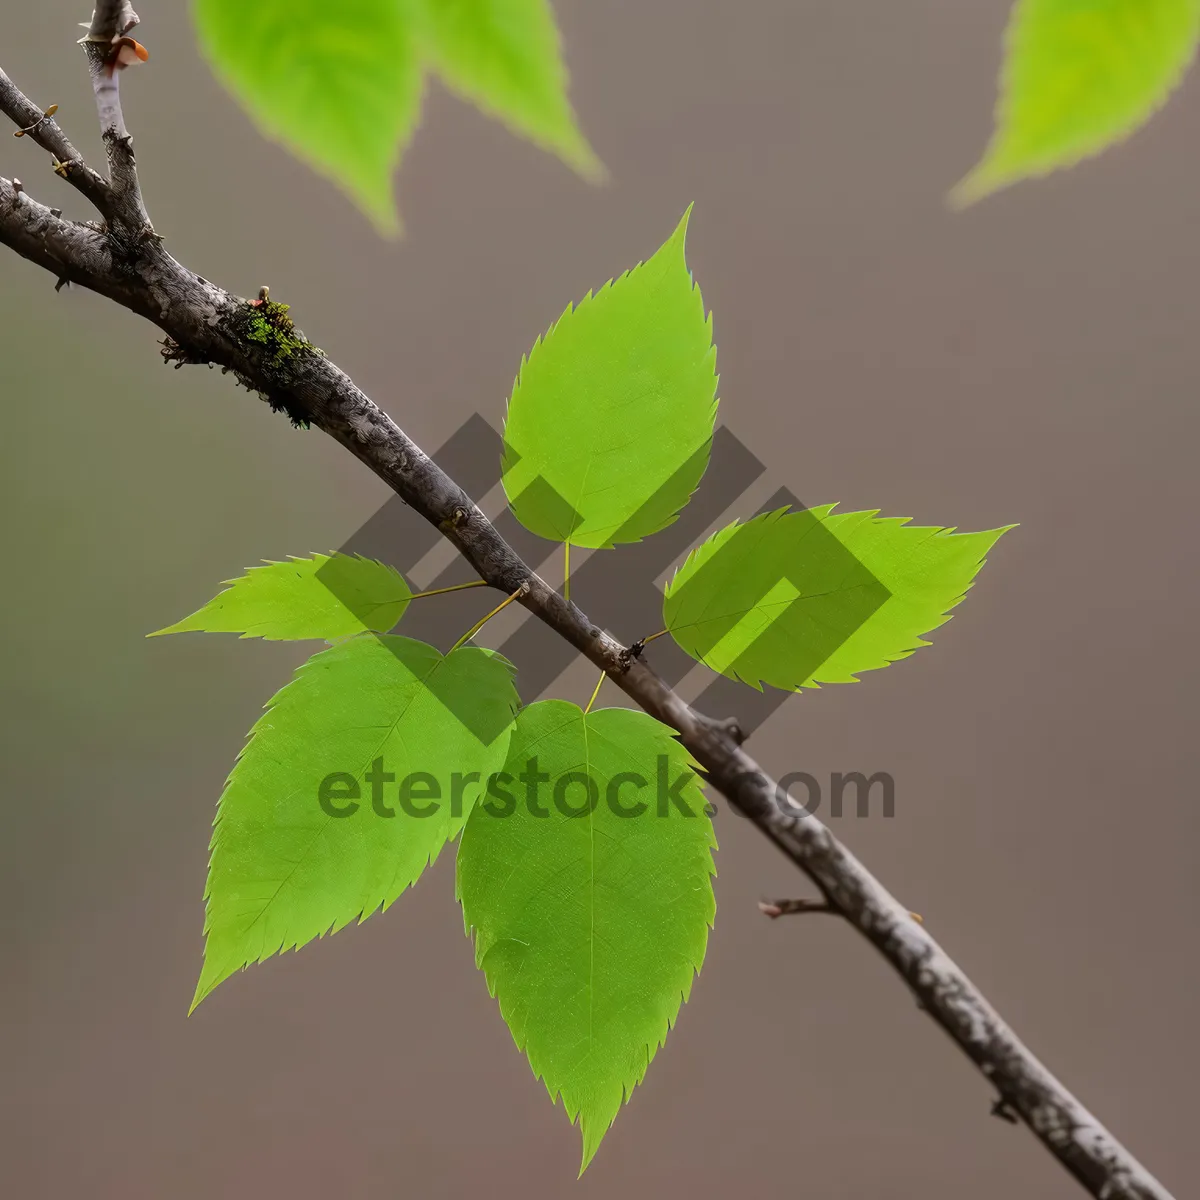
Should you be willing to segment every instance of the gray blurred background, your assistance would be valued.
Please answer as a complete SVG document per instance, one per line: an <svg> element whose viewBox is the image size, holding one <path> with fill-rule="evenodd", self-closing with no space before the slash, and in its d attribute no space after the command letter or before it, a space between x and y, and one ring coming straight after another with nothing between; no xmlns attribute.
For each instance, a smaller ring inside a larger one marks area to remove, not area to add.
<svg viewBox="0 0 1200 1200"><path fill-rule="evenodd" d="M837 830L958 959L1033 1047L1162 1178L1182 1194L1196 1175L1196 602L1197 281L1200 277L1200 95L1195 82L1136 140L1092 164L952 216L941 199L985 144L1007 3L557 0L582 123L614 179L597 190L435 87L398 184L407 239L384 245L336 191L263 140L199 62L183 6L142 2L150 66L128 77L126 104L153 218L177 258L245 296L267 282L312 337L431 451L477 409L498 422L521 354L569 302L655 250L694 199L688 257L715 315L724 419L769 469L742 512L783 484L802 497L975 529L1020 521L933 647L888 670L792 700L753 737L752 751L774 771L888 770L896 777L896 818L836 821ZM717 925L693 1001L578 1185L578 1138L515 1050L462 935L449 856L387 914L232 979L187 1019L202 948L202 893L213 806L249 726L303 651L216 636L144 641L255 561L337 547L387 498L382 485L326 437L297 431L219 373L160 367L153 328L88 293L54 293L50 277L0 254L0 457L7 563L2 630L4 814L0 844L0 1189L26 1198L391 1197L727 1197L1074 1197L1076 1188L1027 1133L989 1117L990 1090L855 933L825 918L767 922L755 901L805 890L791 866L741 821L721 813ZM48 0L7 10L0 62L98 160L90 91L74 41L81 0ZM1 135L0 166L44 200L85 215L39 151ZM592 668L564 675L561 693L585 702ZM484 608L469 592L456 598L464 629Z"/></svg>

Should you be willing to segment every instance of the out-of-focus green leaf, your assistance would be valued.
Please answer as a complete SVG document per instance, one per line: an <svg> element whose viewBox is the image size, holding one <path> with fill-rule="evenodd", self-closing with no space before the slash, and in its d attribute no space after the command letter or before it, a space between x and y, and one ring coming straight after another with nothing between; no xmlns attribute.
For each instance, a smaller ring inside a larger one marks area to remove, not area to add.
<svg viewBox="0 0 1200 1200"><path fill-rule="evenodd" d="M603 169L578 127L567 93L567 73L562 58L559 34L549 0L425 0L426 20L425 50L438 73L452 88L535 143L554 152L585 177L594 179L603 176Z"/></svg>
<svg viewBox="0 0 1200 1200"><path fill-rule="evenodd" d="M981 163L953 190L952 202L967 204L1018 180L1071 165L1126 137L1151 117L1178 84L1193 57L1200 32L1200 0L1017 0L1009 26L994 137Z"/></svg>
<svg viewBox="0 0 1200 1200"><path fill-rule="evenodd" d="M395 234L400 228L392 191L392 176L419 117L422 75L414 23L418 15L412 0L192 0L200 45L215 74L249 112L261 130L343 188L358 202L384 234Z"/></svg>

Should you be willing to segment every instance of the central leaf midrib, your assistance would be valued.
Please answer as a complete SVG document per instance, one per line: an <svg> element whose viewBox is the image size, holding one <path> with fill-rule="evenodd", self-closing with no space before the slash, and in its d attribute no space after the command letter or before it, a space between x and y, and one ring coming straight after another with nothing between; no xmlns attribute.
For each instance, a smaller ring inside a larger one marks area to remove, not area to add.
<svg viewBox="0 0 1200 1200"><path fill-rule="evenodd" d="M588 1042L590 1055L594 1047L595 951L595 862L594 813L589 803L588 821L589 843L589 976L588 983L589 1017ZM590 744L588 734L588 715L585 711L582 715L584 750L584 772L586 777L590 779Z"/></svg>

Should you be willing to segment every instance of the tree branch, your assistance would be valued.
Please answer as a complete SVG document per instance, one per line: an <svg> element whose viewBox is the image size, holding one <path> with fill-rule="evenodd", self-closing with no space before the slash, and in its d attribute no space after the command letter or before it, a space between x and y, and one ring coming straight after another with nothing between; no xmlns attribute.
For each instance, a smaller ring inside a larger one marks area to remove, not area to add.
<svg viewBox="0 0 1200 1200"><path fill-rule="evenodd" d="M5 180L0 180L0 241L44 269L102 294L152 322L166 333L162 356L177 365L209 363L220 366L296 422L314 424L344 446L450 540L486 583L518 601L601 669L646 712L674 729L716 789L818 885L826 903L872 943L910 987L922 1009L947 1033L997 1090L1003 1111L1017 1114L1069 1172L1099 1200L1171 1200L1168 1192L1030 1052L933 938L818 819L797 806L741 747L743 738L735 721L713 719L693 710L637 655L603 630L532 571L463 491L334 364L305 342L283 355L246 336L255 307L184 268L130 219L135 191L117 186L121 148L129 144L122 124L104 131L115 181L113 203L90 175L67 174L78 188L84 179L108 225L102 229L65 221ZM101 38L135 18L127 2L99 5L87 40L90 59ZM22 125L37 111L0 73L0 109ZM35 141L64 161L81 161L56 125L46 122Z"/></svg>
<svg viewBox="0 0 1200 1200"><path fill-rule="evenodd" d="M113 262L107 242L97 228L63 219L59 213L32 199L18 182L0 178L0 242L55 275L59 282L68 281L90 286L92 280L112 274Z"/></svg>
<svg viewBox="0 0 1200 1200"><path fill-rule="evenodd" d="M153 233L142 199L131 137L126 128L120 97L120 67L115 58L118 42L141 22L128 0L99 0L86 34L80 41L86 53L109 165L109 174L114 205L109 217L111 223L124 225L128 232L136 234L145 229Z"/></svg>
<svg viewBox="0 0 1200 1200"><path fill-rule="evenodd" d="M99 0L94 10L92 20L88 28L88 38L112 42L113 37L125 35L141 21L128 0Z"/></svg>
<svg viewBox="0 0 1200 1200"><path fill-rule="evenodd" d="M0 68L0 110L12 120L20 130L27 130L27 136L54 157L59 174L75 187L103 214L107 216L111 202L110 190L106 180L86 165L81 156L68 139L53 118L48 118L21 93L4 71Z"/></svg>

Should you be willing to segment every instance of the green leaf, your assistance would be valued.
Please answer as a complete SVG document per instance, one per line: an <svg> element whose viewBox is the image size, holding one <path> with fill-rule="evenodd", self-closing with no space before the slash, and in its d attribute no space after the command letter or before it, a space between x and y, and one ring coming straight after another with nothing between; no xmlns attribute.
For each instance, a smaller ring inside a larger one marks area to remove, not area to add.
<svg viewBox="0 0 1200 1200"><path fill-rule="evenodd" d="M201 47L217 77L247 110L265 135L284 144L296 155L348 192L371 217L381 232L392 236L400 230L390 182L403 150L419 119L422 79L411 0L357 0L333 4L325 0L194 0L193 11Z"/></svg>
<svg viewBox="0 0 1200 1200"><path fill-rule="evenodd" d="M495 790L471 815L458 855L458 889L468 930L474 926L476 958L516 1042L555 1101L560 1094L568 1117L579 1122L583 1143L581 1173L672 1027L703 960L715 909L711 880L714 834L692 761L669 729L640 712L617 708L584 714L576 705L549 700L529 706L519 713L505 768L510 783ZM589 790L597 803L589 813Z"/></svg>
<svg viewBox="0 0 1200 1200"><path fill-rule="evenodd" d="M987 554L1007 528L978 533L957 533L950 529L908 526L906 518L879 518L875 512L834 513L831 505L802 511L779 510L725 528L691 553L669 584L664 599L664 622L679 646L716 671L760 689L763 682L788 691L838 682L856 682L858 672L884 667L928 644L919 636L940 626L964 597Z"/></svg>
<svg viewBox="0 0 1200 1200"><path fill-rule="evenodd" d="M205 959L192 1008L236 970L339 929L390 905L460 831L488 776L504 763L516 700L511 663L490 651L468 646L443 657L435 648L408 638L363 636L341 643L312 657L277 695L254 728L220 799L208 876Z"/></svg>
<svg viewBox="0 0 1200 1200"><path fill-rule="evenodd" d="M235 633L272 640L336 639L370 630L384 632L394 627L404 613L413 594L399 572L379 562L361 557L315 554L310 558L296 558L249 569L245 576L225 582L230 586L197 612L149 636L195 631Z"/></svg>
<svg viewBox="0 0 1200 1200"><path fill-rule="evenodd" d="M649 260L567 310L523 362L509 403L504 436L503 484L513 512L524 526L539 536L593 548L638 541L672 523L689 500L707 466L716 412L716 374L711 322L687 266L684 252L689 210L668 242Z"/></svg>
<svg viewBox="0 0 1200 1200"><path fill-rule="evenodd" d="M1179 83L1193 57L1200 32L1200 0L1017 0L1009 26L995 134L982 162L953 190L952 202L968 204L1018 180L1072 165L1127 136L1149 119Z"/></svg>
<svg viewBox="0 0 1200 1200"><path fill-rule="evenodd" d="M582 175L593 180L603 178L604 170L578 127L567 94L567 76L553 12L547 0L426 0L426 52L441 77L457 92L538 145L557 154Z"/></svg>

